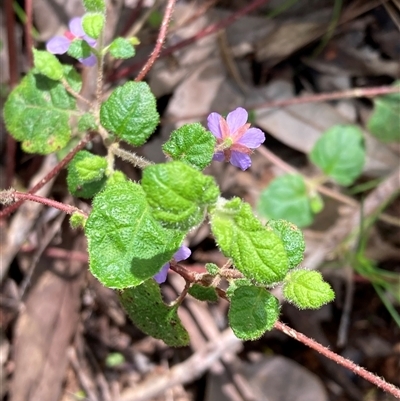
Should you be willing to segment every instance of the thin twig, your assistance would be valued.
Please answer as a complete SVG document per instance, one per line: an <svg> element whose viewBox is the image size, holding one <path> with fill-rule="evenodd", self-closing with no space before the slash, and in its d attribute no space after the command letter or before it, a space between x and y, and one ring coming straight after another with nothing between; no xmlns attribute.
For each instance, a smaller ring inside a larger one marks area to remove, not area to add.
<svg viewBox="0 0 400 401"><path fill-rule="evenodd" d="M80 100L85 103L91 107L92 107L92 103L77 92L69 85L68 81L64 78L63 79L62 77L61 82L66 90L73 96L77 99Z"/></svg>
<svg viewBox="0 0 400 401"><path fill-rule="evenodd" d="M6 190L4 191L0 191L0 203L5 203L9 204L12 200L15 202L19 200L28 200L45 205L49 207L55 208L67 214L79 213L87 218L87 214L78 208L74 206L69 205L47 198L43 197L33 194L27 193L11 190Z"/></svg>
<svg viewBox="0 0 400 401"><path fill-rule="evenodd" d="M353 372L378 387L398 398L400 398L400 389L392 384L388 383L383 379L356 364L350 360L343 357L330 350L312 339L297 331L278 321L275 324L274 328L280 331L320 353L331 360Z"/></svg>
<svg viewBox="0 0 400 401"><path fill-rule="evenodd" d="M191 37L181 41L175 45L169 47L160 53L160 57L167 56L180 49L203 38L219 31L234 23L237 20L243 16L255 10L270 0L254 0L249 4L234 13L228 17L203 29ZM143 60L130 66L120 70L110 77L110 81L116 81L134 72L144 64Z"/></svg>
<svg viewBox="0 0 400 401"><path fill-rule="evenodd" d="M387 94L400 93L400 86L378 86L380 87L356 88L348 90L325 93L313 94L281 100L274 100L252 105L247 107L248 110L264 109L264 108L271 109L308 103L312 103L350 98L359 98L361 97L370 98ZM189 120L202 120L207 117L208 114L195 114L179 117L171 117L163 119L162 122L176 123L177 122ZM223 113L227 110L214 110L217 112Z"/></svg>
<svg viewBox="0 0 400 401"><path fill-rule="evenodd" d="M155 61L160 54L163 45L165 41L168 28L175 5L176 0L168 0L163 18L160 29L155 48L154 49L150 56L138 75L135 79L136 83L137 82L141 81L147 74L153 65Z"/></svg>
<svg viewBox="0 0 400 401"><path fill-rule="evenodd" d="M70 151L65 158L61 161L35 185L26 192L32 194L36 192L44 186L48 182L53 178L70 162L77 152L81 150L93 139L94 133L89 133L79 142L77 146ZM0 219L5 217L10 214L18 208L23 202L23 199L14 204L3 209L0 213Z"/></svg>
<svg viewBox="0 0 400 401"><path fill-rule="evenodd" d="M144 158L126 150L122 149L117 146L115 146L111 145L109 148L110 152L124 160L130 163L134 166L139 168L143 170L146 167L155 163L149 161ZM119 144L114 144L117 145Z"/></svg>
<svg viewBox="0 0 400 401"><path fill-rule="evenodd" d="M15 15L13 9L13 0L5 0L5 7L7 39L8 59L9 80L10 88L12 88L17 85L18 81L19 73L17 51L18 46L17 46L15 34ZM6 157L6 187L11 186L14 178L15 168L16 140L9 134L7 135L6 150L7 148Z"/></svg>
<svg viewBox="0 0 400 401"><path fill-rule="evenodd" d="M28 66L31 67L33 66L33 38L32 34L33 22L33 15L32 0L25 0L25 12L26 16L25 27L25 39L26 51Z"/></svg>

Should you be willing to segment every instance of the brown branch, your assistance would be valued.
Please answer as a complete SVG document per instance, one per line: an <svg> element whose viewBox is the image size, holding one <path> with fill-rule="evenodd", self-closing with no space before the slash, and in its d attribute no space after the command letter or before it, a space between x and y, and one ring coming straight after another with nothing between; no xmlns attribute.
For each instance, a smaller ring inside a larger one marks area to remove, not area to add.
<svg viewBox="0 0 400 401"><path fill-rule="evenodd" d="M33 15L32 0L25 0L25 12L26 16L25 27L25 38L26 52L28 64L29 68L33 66L33 38L32 34L33 22Z"/></svg>
<svg viewBox="0 0 400 401"><path fill-rule="evenodd" d="M35 185L27 191L28 194L32 194L36 192L59 173L72 159L78 151L82 150L89 142L93 139L94 133L89 133L86 137L81 140L76 147L72 149L62 161L61 161ZM5 217L17 209L23 202L23 199L14 204L3 209L0 213L0 219Z"/></svg>
<svg viewBox="0 0 400 401"><path fill-rule="evenodd" d="M356 364L350 360L339 355L320 344L314 340L278 321L276 322L274 327L278 330L322 354L329 359L346 368L373 384L396 397L396 398L400 398L400 389L374 374Z"/></svg>
<svg viewBox="0 0 400 401"><path fill-rule="evenodd" d="M135 79L136 83L137 82L141 81L146 75L153 65L155 61L160 54L163 44L164 44L168 28L175 5L176 0L168 0L168 1L163 18L160 29L155 48L154 49L150 56L138 75Z"/></svg>
<svg viewBox="0 0 400 401"><path fill-rule="evenodd" d="M67 214L72 214L76 212L81 214L87 218L87 214L78 208L73 206L69 205L47 198L38 195L11 190L0 191L0 203L10 204L19 200L27 200L42 204L51 207L55 208Z"/></svg>
<svg viewBox="0 0 400 401"><path fill-rule="evenodd" d="M251 110L267 108L276 108L309 103L314 103L324 101L340 100L346 98L358 98L362 97L369 98L388 94L399 93L400 91L400 86L378 86L380 87L358 88L342 91L338 91L327 93L312 94L304 96L280 100L273 100L247 107L247 109ZM177 122L189 120L204 120L209 114L194 114L181 117L173 117L162 120L162 122L176 123ZM227 110L214 110L223 113Z"/></svg>
<svg viewBox="0 0 400 401"><path fill-rule="evenodd" d="M160 53L160 57L164 57L196 41L219 31L234 23L238 19L247 14L255 10L270 0L253 0L251 3L224 19L201 30L191 37L181 41L174 45L169 47ZM110 82L116 81L129 75L141 67L144 63L143 60L130 66L118 71L113 75L109 77Z"/></svg>

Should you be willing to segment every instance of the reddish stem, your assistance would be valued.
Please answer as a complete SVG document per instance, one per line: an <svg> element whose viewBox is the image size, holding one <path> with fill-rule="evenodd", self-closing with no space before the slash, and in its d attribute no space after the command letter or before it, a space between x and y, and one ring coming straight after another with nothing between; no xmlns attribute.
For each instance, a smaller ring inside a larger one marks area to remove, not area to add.
<svg viewBox="0 0 400 401"><path fill-rule="evenodd" d="M168 28L173 11L175 6L176 0L168 0L168 1L163 18L160 29L155 48L146 63L143 67L138 75L135 79L136 83L137 82L141 81L146 75L153 65L155 61L160 54L163 44L164 44Z"/></svg>
<svg viewBox="0 0 400 401"><path fill-rule="evenodd" d="M314 340L278 321L276 322L274 327L289 336L311 348L340 365L348 369L376 386L398 398L400 398L400 390L399 388L361 367L350 360L340 356Z"/></svg>
<svg viewBox="0 0 400 401"><path fill-rule="evenodd" d="M262 5L268 2L270 0L253 0L251 3L224 19L203 29L193 36L182 41L173 46L169 47L160 53L160 57L164 57L196 41L202 38L217 32L225 28L233 23L238 19L247 14L255 10ZM126 67L118 71L108 79L112 82L118 80L127 76L131 74L141 67L144 63L143 60L128 67Z"/></svg>
<svg viewBox="0 0 400 401"><path fill-rule="evenodd" d="M17 57L17 47L15 33L15 15L13 9L13 0L6 0L5 4L6 26L7 36L8 60L9 74L9 84L11 89L18 83L19 71ZM11 186L15 172L16 141L8 133L6 145L7 150L6 155L6 185L7 187Z"/></svg>
<svg viewBox="0 0 400 401"><path fill-rule="evenodd" d="M343 357L337 354L315 341L301 333L300 333L281 322L277 321L274 327L279 330L298 341L315 350L330 359L350 370L354 373L358 375L396 397L400 398L400 389L356 364L350 360ZM171 269L182 276L187 281L193 282L196 281L196 274L183 266L172 262L170 264ZM219 288L216 288L218 295L222 298L227 299L225 291Z"/></svg>
<svg viewBox="0 0 400 401"><path fill-rule="evenodd" d="M95 133L89 133L85 138L81 140L77 146L69 152L65 158L61 161L42 179L27 192L29 194L33 194L41 188L54 177L70 162L77 152L85 147L87 143L91 141ZM23 199L14 204L5 208L5 209L0 212L0 219L5 217L17 209L23 202Z"/></svg>
<svg viewBox="0 0 400 401"><path fill-rule="evenodd" d="M25 27L25 35L26 49L28 65L30 67L34 66L33 65L33 38L32 34L33 20L33 15L32 0L25 0L25 12L26 16Z"/></svg>
<svg viewBox="0 0 400 401"><path fill-rule="evenodd" d="M47 198L43 197L33 194L16 191L6 191L9 195L9 197L12 197L14 201L19 200L27 200L42 204L51 207L55 208L67 214L79 213L87 218L87 214L78 208L73 206L69 205ZM1 199L1 192L0 197Z"/></svg>

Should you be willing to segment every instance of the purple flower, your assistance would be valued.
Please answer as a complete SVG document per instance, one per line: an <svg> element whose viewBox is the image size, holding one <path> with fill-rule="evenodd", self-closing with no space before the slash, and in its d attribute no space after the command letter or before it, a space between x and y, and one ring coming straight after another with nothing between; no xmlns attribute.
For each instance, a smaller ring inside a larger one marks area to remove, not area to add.
<svg viewBox="0 0 400 401"><path fill-rule="evenodd" d="M46 44L46 48L50 53L55 54L63 54L67 52L73 40L77 39L81 39L87 42L88 46L94 47L96 44L96 40L86 35L83 29L82 24L82 20L81 16L73 19L69 22L69 31L65 31L64 36L56 36L50 39ZM78 60L83 64L87 66L93 66L96 64L97 60L95 55L91 54L89 57Z"/></svg>
<svg viewBox="0 0 400 401"><path fill-rule="evenodd" d="M178 250L173 256L173 259L177 262L179 262L186 259L191 255L191 251L188 247L184 246L181 246ZM164 283L166 280L169 268L170 268L170 264L169 262L165 264L164 264L159 273L158 273L153 277L155 281L159 284Z"/></svg>
<svg viewBox="0 0 400 401"><path fill-rule="evenodd" d="M251 166L251 160L249 155L252 153L252 149L259 147L265 140L265 135L259 128L250 128L250 123L247 124L248 114L245 109L239 107L228 114L226 120L219 114L214 112L209 115L207 121L209 129L216 138L217 142L216 152L213 159L217 161L228 161L233 165L240 168L244 171Z"/></svg>

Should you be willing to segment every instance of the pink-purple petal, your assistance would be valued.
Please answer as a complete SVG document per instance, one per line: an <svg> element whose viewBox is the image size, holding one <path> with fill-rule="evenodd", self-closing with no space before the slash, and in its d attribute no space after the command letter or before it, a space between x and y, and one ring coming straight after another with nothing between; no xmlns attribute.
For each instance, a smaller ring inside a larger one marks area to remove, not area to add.
<svg viewBox="0 0 400 401"><path fill-rule="evenodd" d="M245 124L246 124L248 118L248 114L246 110L242 107L238 107L233 111L228 114L226 120L232 135L234 132Z"/></svg>
<svg viewBox="0 0 400 401"><path fill-rule="evenodd" d="M165 264L164 264L160 271L155 275L153 277L155 281L159 284L161 284L165 282L166 281L168 272L170 265L171 264L167 263Z"/></svg>
<svg viewBox="0 0 400 401"><path fill-rule="evenodd" d="M239 168L244 171L245 170L251 166L251 158L247 155L240 152L234 151L231 152L231 157L230 161L232 165Z"/></svg>
<svg viewBox="0 0 400 401"><path fill-rule="evenodd" d="M71 19L69 23L69 29L71 33L77 37L79 37L81 38L86 35L83 29L82 24L82 17L76 17L72 19Z"/></svg>
<svg viewBox="0 0 400 401"><path fill-rule="evenodd" d="M67 52L69 48L71 41L67 38L63 36L56 36L52 38L46 43L46 47L47 51L53 54L63 54Z"/></svg>
<svg viewBox="0 0 400 401"><path fill-rule="evenodd" d="M216 138L222 138L222 135L220 127L220 120L222 117L221 115L215 112L213 112L208 116L207 121L208 128Z"/></svg>
<svg viewBox="0 0 400 401"><path fill-rule="evenodd" d="M253 149L259 147L265 140L265 136L264 132L257 128L249 128L245 133L237 142L237 143L248 147Z"/></svg>
<svg viewBox="0 0 400 401"><path fill-rule="evenodd" d="M183 245L178 250L174 255L174 258L176 262L179 262L188 258L191 254L191 250L187 247Z"/></svg>
<svg viewBox="0 0 400 401"><path fill-rule="evenodd" d="M220 162L223 162L225 160L225 156L223 152L221 151L217 152L213 155L213 160Z"/></svg>
<svg viewBox="0 0 400 401"><path fill-rule="evenodd" d="M91 67L97 64L97 60L96 56L92 54L92 55L88 57L83 59L79 59L80 62L86 66Z"/></svg>
<svg viewBox="0 0 400 401"><path fill-rule="evenodd" d="M94 39L85 34L82 38L84 40L90 45L88 46L95 47L97 42L96 39Z"/></svg>

